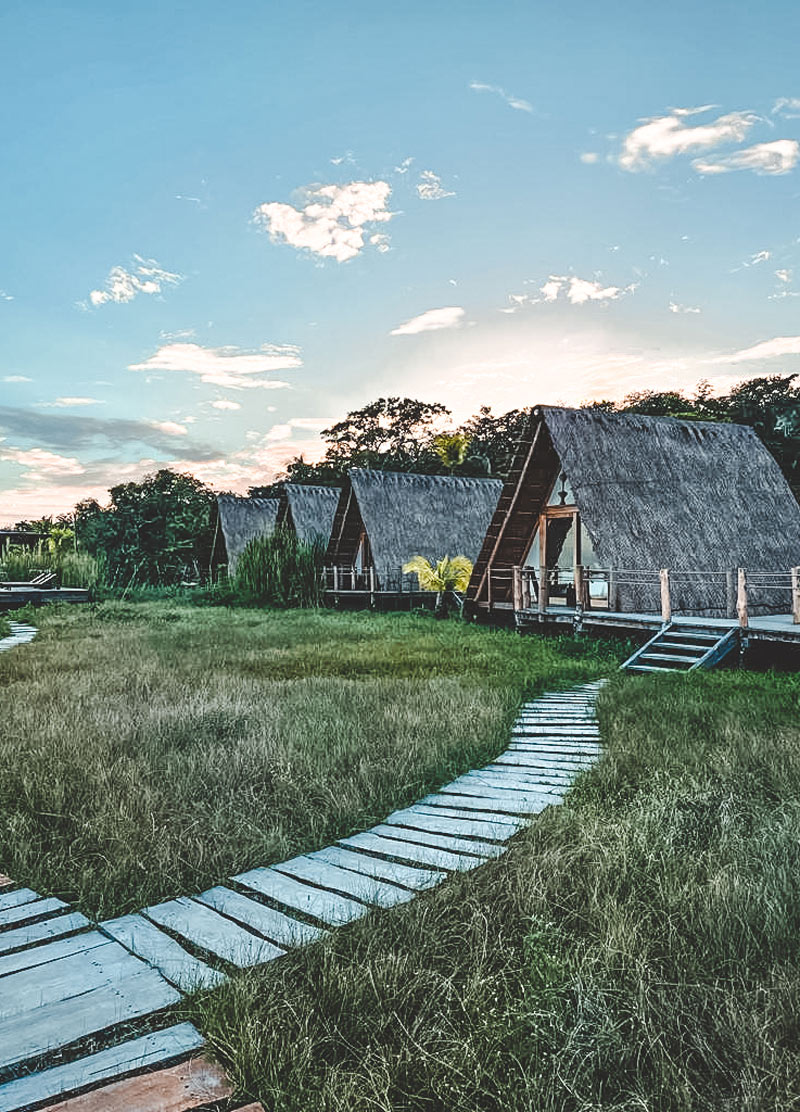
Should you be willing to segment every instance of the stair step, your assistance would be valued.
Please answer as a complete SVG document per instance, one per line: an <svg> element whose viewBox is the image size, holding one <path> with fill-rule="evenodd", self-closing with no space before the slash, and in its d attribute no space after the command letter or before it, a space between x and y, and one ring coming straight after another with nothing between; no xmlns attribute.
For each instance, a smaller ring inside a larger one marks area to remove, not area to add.
<svg viewBox="0 0 800 1112"><path fill-rule="evenodd" d="M655 647L662 648L673 648L695 653L701 655L708 651L707 645L699 645L689 644L681 642L669 640L662 640L655 643Z"/></svg>
<svg viewBox="0 0 800 1112"><path fill-rule="evenodd" d="M725 635L730 630L726 629L722 629L718 632L706 633L697 632L684 628L673 626L669 635L678 636L685 640L697 640L711 642L715 642Z"/></svg>
<svg viewBox="0 0 800 1112"><path fill-rule="evenodd" d="M683 664L684 663L693 664L697 663L698 658L666 653L656 652L652 651L647 653L643 653L639 659L646 660L651 660L666 661ZM658 648L657 644L651 648Z"/></svg>
<svg viewBox="0 0 800 1112"><path fill-rule="evenodd" d="M626 670L633 672L641 671L644 672L674 672L679 671L676 669L659 667L647 665L635 664L629 666Z"/></svg>

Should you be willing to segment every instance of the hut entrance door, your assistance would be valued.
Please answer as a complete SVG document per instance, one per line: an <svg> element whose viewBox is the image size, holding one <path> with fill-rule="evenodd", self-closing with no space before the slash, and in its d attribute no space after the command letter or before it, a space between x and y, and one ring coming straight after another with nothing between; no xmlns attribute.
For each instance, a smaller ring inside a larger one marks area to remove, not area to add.
<svg viewBox="0 0 800 1112"><path fill-rule="evenodd" d="M575 567L581 563L581 528L580 517L577 507L573 505L546 506L539 520L539 557L540 579L547 578L548 604L574 607L576 599L575 582Z"/></svg>

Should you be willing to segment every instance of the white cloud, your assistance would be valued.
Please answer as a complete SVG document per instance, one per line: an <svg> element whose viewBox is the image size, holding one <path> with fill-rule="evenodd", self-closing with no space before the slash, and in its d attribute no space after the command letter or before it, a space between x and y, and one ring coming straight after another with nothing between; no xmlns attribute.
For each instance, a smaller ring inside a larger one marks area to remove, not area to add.
<svg viewBox="0 0 800 1112"><path fill-rule="evenodd" d="M800 336L791 336L787 337L777 337L759 343L749 348L743 349L729 356L716 357L713 362L724 363L733 362L733 363L795 355L800 355Z"/></svg>
<svg viewBox="0 0 800 1112"><path fill-rule="evenodd" d="M670 300L669 307L670 312L678 314L697 314L701 313L701 308L689 306L679 304Z"/></svg>
<svg viewBox="0 0 800 1112"><path fill-rule="evenodd" d="M379 253L387 253L390 249L390 237L384 233L376 233L370 236L369 242L376 247Z"/></svg>
<svg viewBox="0 0 800 1112"><path fill-rule="evenodd" d="M218 399L210 403L213 408L220 410L237 410L241 409L240 403L231 400L223 399Z"/></svg>
<svg viewBox="0 0 800 1112"><path fill-rule="evenodd" d="M437 309L431 309L405 322L391 331L389 335L413 335L424 332L453 328L460 326L463 322L465 311L462 307L446 307Z"/></svg>
<svg viewBox="0 0 800 1112"><path fill-rule="evenodd" d="M89 298L91 304L96 307L109 302L122 303L131 302L139 293L151 295L160 294L164 286L179 284L182 279L181 275L163 270L156 261L134 255L135 266L130 272L120 265L112 268L106 280L104 289L90 291Z"/></svg>
<svg viewBox="0 0 800 1112"><path fill-rule="evenodd" d="M8 294L6 290L0 289L0 301L4 301L9 302L13 301L14 299L13 295Z"/></svg>
<svg viewBox="0 0 800 1112"><path fill-rule="evenodd" d="M578 305L591 301L601 301L616 300L627 292L632 292L635 287L631 286L624 288L612 286L603 286L598 282L580 278L576 276L552 276L539 288L545 302L554 302L563 294L570 303Z"/></svg>
<svg viewBox="0 0 800 1112"><path fill-rule="evenodd" d="M408 173L411 165L415 161L413 157L406 157L399 165L394 167L395 172L402 175Z"/></svg>
<svg viewBox="0 0 800 1112"><path fill-rule="evenodd" d="M618 160L620 166L630 172L649 168L654 162L695 151L708 150L726 142L741 142L759 119L753 112L734 112L719 117L711 123L689 126L683 122L686 117L707 111L712 105L694 109L673 109L669 115L647 119L625 136Z"/></svg>
<svg viewBox="0 0 800 1112"><path fill-rule="evenodd" d="M789 269L779 269L775 271L775 276L783 283L789 283L792 279L792 271Z"/></svg>
<svg viewBox="0 0 800 1112"><path fill-rule="evenodd" d="M22 375L7 375L1 380L5 383L27 383L34 381L30 378Z"/></svg>
<svg viewBox="0 0 800 1112"><path fill-rule="evenodd" d="M368 225L387 222L395 215L386 208L392 187L385 181L368 182L356 181L343 185L310 185L302 191L304 203L298 208L288 204L275 202L260 204L253 214L254 224L268 232L273 242L285 242L298 249L308 251L322 258L332 258L341 263L357 256L363 249Z"/></svg>
<svg viewBox="0 0 800 1112"><path fill-rule="evenodd" d="M83 474L85 470L76 457L68 457L40 448L23 449L9 446L0 450L0 459L31 469L23 473L23 478L36 481L41 481L54 476L76 475Z"/></svg>
<svg viewBox="0 0 800 1112"><path fill-rule="evenodd" d="M244 352L234 347L206 348L194 343L171 343L161 347L143 363L130 365L129 370L183 372L197 374L202 382L231 389L252 388L258 387L268 389L288 388L290 384L278 380L253 377L273 372L302 366L299 348L291 345L264 345L256 352Z"/></svg>
<svg viewBox="0 0 800 1112"><path fill-rule="evenodd" d="M584 152L580 154L580 161L586 164L593 164L599 161L599 154L595 152Z"/></svg>
<svg viewBox="0 0 800 1112"><path fill-rule="evenodd" d="M171 421L153 421L146 422L152 427L168 435L177 436L184 436L188 434L188 430L184 425Z"/></svg>
<svg viewBox="0 0 800 1112"><path fill-rule="evenodd" d="M477 92L488 92L499 96L510 107L517 110L521 110L529 113L533 113L533 107L528 101L509 93L501 87L493 85L476 82L472 81L469 86L470 89Z"/></svg>
<svg viewBox="0 0 800 1112"><path fill-rule="evenodd" d="M792 119L800 118L800 98L794 97L783 97L777 99L772 110L772 114L779 115L785 118Z"/></svg>
<svg viewBox="0 0 800 1112"><path fill-rule="evenodd" d="M416 188L419 198L425 200L437 200L452 196L455 196L455 192L447 190L442 186L440 177L430 170L426 170L421 172L421 179Z"/></svg>
<svg viewBox="0 0 800 1112"><path fill-rule="evenodd" d="M769 260L771 256L771 251L764 249L753 254L748 261L743 264L745 267L756 265Z"/></svg>
<svg viewBox="0 0 800 1112"><path fill-rule="evenodd" d="M53 408L65 408L82 407L103 404L100 400L89 397L68 396L66 397L57 397L52 403L42 403L44 407Z"/></svg>
<svg viewBox="0 0 800 1112"><path fill-rule="evenodd" d="M783 139L762 143L722 156L710 161L699 159L694 160L692 165L699 174L716 175L733 171L748 170L760 175L780 175L790 172L796 165L800 156L800 144L797 140Z"/></svg>

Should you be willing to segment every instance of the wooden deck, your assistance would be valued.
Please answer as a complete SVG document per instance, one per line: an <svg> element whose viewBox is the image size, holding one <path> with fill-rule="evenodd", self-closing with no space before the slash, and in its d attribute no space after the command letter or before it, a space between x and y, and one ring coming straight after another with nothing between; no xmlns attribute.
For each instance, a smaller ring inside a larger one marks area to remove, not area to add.
<svg viewBox="0 0 800 1112"><path fill-rule="evenodd" d="M743 637L754 641L779 642L800 644L800 624L794 623L792 613L763 616L751 616L746 627L741 627L735 618L709 618L676 614L673 620L684 626L696 626L709 629L729 630L740 629ZM580 615L580 622L583 628L610 628L622 631L641 631L655 633L663 624L661 614L613 612L603 610L583 610ZM514 611L518 628L529 630L543 626L576 625L576 609L562 606L552 606L543 613L535 609Z"/></svg>
<svg viewBox="0 0 800 1112"><path fill-rule="evenodd" d="M29 604L36 606L56 602L80 603L89 601L89 591L84 589L70 588L56 588L42 589L31 586L15 586L10 588L0 588L0 612L14 610Z"/></svg>

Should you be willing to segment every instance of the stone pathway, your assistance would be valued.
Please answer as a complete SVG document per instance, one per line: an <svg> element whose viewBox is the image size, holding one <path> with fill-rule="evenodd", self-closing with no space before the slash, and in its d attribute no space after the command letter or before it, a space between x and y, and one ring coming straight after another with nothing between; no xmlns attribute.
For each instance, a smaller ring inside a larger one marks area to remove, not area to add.
<svg viewBox="0 0 800 1112"><path fill-rule="evenodd" d="M190 1023L169 1023L169 1010L186 992L218 986L234 969L267 963L375 910L399 905L444 882L450 874L472 870L506 852L510 838L548 806L559 804L578 774L598 760L601 750L594 705L602 681L547 694L521 707L508 749L485 768L467 773L409 807L394 812L379 825L320 850L271 866L253 868L194 896L169 900L96 925L64 904L0 878L0 1112L40 1109L44 1112L181 1112L228 1099L231 1089L221 1069L202 1057L204 1039ZM0 650L32 639L36 630L15 622L12 637L0 642Z"/></svg>

